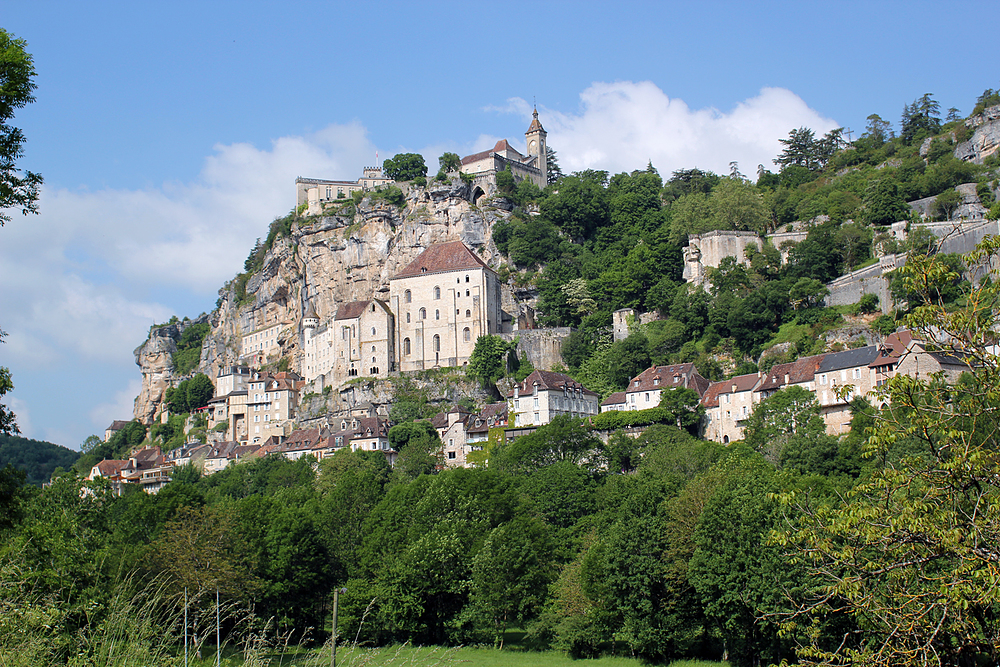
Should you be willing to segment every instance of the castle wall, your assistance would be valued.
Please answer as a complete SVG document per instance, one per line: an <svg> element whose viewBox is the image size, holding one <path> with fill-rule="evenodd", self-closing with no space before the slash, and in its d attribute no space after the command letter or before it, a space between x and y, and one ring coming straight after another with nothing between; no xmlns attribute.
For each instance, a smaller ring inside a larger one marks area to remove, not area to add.
<svg viewBox="0 0 1000 667"><path fill-rule="evenodd" d="M501 334L504 339L511 341L516 337L518 341L517 351L518 355L523 351L535 369L551 370L558 364L564 364L561 355L561 344L574 331L568 327L555 328L523 330L511 333Z"/></svg>

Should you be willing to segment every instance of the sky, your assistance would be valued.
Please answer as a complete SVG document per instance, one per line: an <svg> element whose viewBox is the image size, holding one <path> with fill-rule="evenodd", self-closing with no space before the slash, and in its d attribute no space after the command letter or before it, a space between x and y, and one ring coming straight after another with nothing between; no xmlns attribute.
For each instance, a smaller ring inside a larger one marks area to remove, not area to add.
<svg viewBox="0 0 1000 667"><path fill-rule="evenodd" d="M926 93L967 115L984 89L1000 87L991 40L974 29L996 13L993 2L683 2L355 2L74 2L0 0L0 27L27 42L37 70L35 100L12 121L28 138L19 166L44 175L38 215L14 217L0 232L0 363L11 370L15 389L2 400L15 411L23 435L75 448L116 419L130 419L141 376L132 351L144 342L152 324L213 310L221 286L241 270L245 257L272 220L293 209L296 176L353 180L368 166L401 152L421 152L433 173L443 151L469 155L505 138L521 148L534 104L564 173L593 167L615 173L653 166L666 178L676 169L697 167L727 174L732 160L748 175L771 165L790 129L807 126L818 134L843 126L859 137L873 112L897 126L904 105Z"/></svg>

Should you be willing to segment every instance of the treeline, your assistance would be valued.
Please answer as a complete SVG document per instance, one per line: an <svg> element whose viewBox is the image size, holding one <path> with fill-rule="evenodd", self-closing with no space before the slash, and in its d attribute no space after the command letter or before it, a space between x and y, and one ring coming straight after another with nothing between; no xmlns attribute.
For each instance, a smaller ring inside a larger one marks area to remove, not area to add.
<svg viewBox="0 0 1000 667"><path fill-rule="evenodd" d="M515 285L535 285L539 294L539 315L545 324L578 328L565 349L564 361L579 380L603 393L623 389L625 371L610 374L586 369L586 362L597 355L595 370L618 365L609 338L612 313L621 307L657 313L666 320L646 332L647 363L695 362L705 377L717 376L710 354L721 343L737 362L755 360L785 324L795 323L810 327L814 339L818 320L832 326L841 314L816 308L826 293L825 283L874 261L877 254L903 251L934 252L934 237L917 229L903 245L887 232L885 224L915 220L906 201L937 195L934 210L938 217L949 217L959 202L956 185L975 181L980 199L1000 217L994 198L1000 158L991 155L982 166L954 158L954 147L971 133L954 109L942 122L937 101L927 95L905 106L897 137L890 123L873 114L860 137L849 142L842 128L817 138L809 128L792 129L775 161L776 173L760 165L753 183L734 165L725 177L697 169L678 170L665 182L653 167L612 176L603 171L589 170L568 175L542 190L527 182L498 181L501 191L516 204L512 219L494 224L493 238L510 263L500 274L513 274ZM795 221L809 221L804 241L778 249L766 243L760 251L749 247L747 266L728 260L709 273L707 291L683 283L681 249L691 235L713 230L742 230L763 234L788 230ZM988 89L976 104L979 110L997 96Z"/></svg>
<svg viewBox="0 0 1000 667"><path fill-rule="evenodd" d="M47 483L54 470L71 468L79 457L79 453L62 446L44 441L39 441L0 433L0 469L9 466L25 472L27 483L37 486Z"/></svg>

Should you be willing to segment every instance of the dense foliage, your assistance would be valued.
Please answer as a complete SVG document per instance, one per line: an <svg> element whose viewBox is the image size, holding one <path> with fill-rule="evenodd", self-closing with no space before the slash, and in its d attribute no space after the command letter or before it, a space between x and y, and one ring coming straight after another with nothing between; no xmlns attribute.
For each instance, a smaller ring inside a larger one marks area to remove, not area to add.
<svg viewBox="0 0 1000 667"><path fill-rule="evenodd" d="M0 468L10 465L25 472L27 483L39 486L47 482L57 468L70 469L79 458L80 453L53 443L0 434Z"/></svg>

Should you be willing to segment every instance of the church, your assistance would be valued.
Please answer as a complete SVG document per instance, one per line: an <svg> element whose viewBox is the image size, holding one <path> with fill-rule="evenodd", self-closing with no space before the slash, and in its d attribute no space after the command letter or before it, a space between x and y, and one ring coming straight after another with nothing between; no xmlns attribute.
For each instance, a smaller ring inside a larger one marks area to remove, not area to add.
<svg viewBox="0 0 1000 667"><path fill-rule="evenodd" d="M496 187L496 173L509 169L517 182L528 178L540 188L544 188L547 183L547 156L546 133L538 119L538 113L536 108L533 112L533 119L525 134L527 151L527 155L522 155L510 145L506 138L501 140L491 149L462 158L460 172L473 176L473 189L472 199L475 204L481 196L492 194Z"/></svg>
<svg viewBox="0 0 1000 667"><path fill-rule="evenodd" d="M462 366L466 364L480 335L501 333L503 323L500 282L496 273L460 240L431 246L389 280L389 301L377 299L340 304L333 318L322 324L312 303L307 303L302 322L303 342L302 374L307 383L323 377L326 384L338 384L356 376L385 377L392 371L412 371L440 367Z"/></svg>

